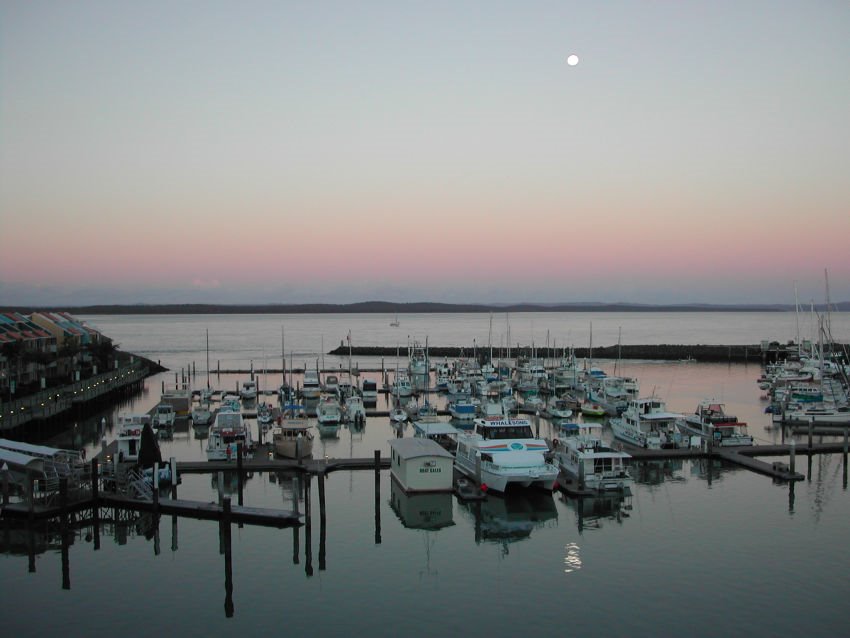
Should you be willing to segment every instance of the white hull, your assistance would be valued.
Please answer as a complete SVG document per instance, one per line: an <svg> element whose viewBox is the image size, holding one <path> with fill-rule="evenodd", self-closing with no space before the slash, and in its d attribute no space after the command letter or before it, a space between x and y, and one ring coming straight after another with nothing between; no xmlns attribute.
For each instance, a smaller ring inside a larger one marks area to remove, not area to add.
<svg viewBox="0 0 850 638"><path fill-rule="evenodd" d="M481 473L481 482L486 485L488 490L504 492L512 485L524 488L535 488L551 490L558 476L558 471L550 469L546 471L515 474L496 473L486 469L482 468ZM477 480L475 466L471 467L466 463L456 461L455 467L461 472L473 480Z"/></svg>

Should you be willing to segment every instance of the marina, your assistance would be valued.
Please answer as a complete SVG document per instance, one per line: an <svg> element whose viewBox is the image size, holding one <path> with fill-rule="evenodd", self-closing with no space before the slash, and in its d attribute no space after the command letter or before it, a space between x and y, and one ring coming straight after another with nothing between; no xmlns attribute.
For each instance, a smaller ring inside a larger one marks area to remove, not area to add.
<svg viewBox="0 0 850 638"><path fill-rule="evenodd" d="M250 452L211 462L205 456L209 426L194 426L186 416L177 416L171 436L158 439L164 460L174 458L176 484L129 510L122 498L101 493L96 529L90 502L68 516L64 533L60 503L32 517L15 504L0 521L0 535L14 551L0 569L32 565L20 596L37 588L43 598L63 590L72 597L75 611L86 608L83 593L103 583L104 560L124 555L157 571L149 576L140 567L132 574L149 593L172 571L194 584L183 604L214 600L219 613L191 625L215 632L214 622L225 619L246 631L258 630L267 614L265 589L283 584L292 598L318 614L323 596L354 590L361 577L371 580L370 594L357 597L361 610L350 609L348 624L380 634L392 633L365 611L377 595L404 605L407 617L423 614L411 599L427 595L430 603L447 605L466 588L503 582L534 583L592 606L602 591L585 577L619 573L621 561L629 561L631 577L676 583L679 574L699 574L710 586L723 588L726 570L749 566L741 581L737 611L770 630L780 625L757 610L768 608L757 578L781 551L793 573L804 572L813 555L803 539L818 529L833 550L847 524L830 512L849 511L844 430L822 435L822 429L776 428L755 384L762 365L637 361L626 368L646 392L664 397L669 410L688 414L707 396L715 396L748 427L754 445L642 449L623 445L633 483L626 489L602 493L560 476L556 490L510 489L504 494L484 493L474 480L453 481L449 492L420 495L400 489L391 472L392 441L434 434L450 438L465 426L435 427L451 421L444 394L420 389L410 395L415 404L434 406L426 419L415 410L417 424L391 421L395 397L383 389L382 368L394 371L396 360L358 360L359 377L377 381L377 393L361 424L342 420L334 438L315 437L311 456L287 459L275 453L271 430L264 435L256 405L276 396L281 379L255 371L257 399L241 400L241 414L255 437ZM51 443L82 450L90 460L115 456L118 414L150 414L161 400L160 388L193 360L184 354L166 364L172 370L146 380L146 393L105 413L97 412ZM693 603L686 613L672 613L668 626L686 631L696 617L712 615L712 631L734 631L731 624L716 620L709 605ZM692 543L731 518L740 529L729 539L712 538L712 561L689 554ZM535 436L552 445L562 429L543 409L522 415ZM214 411L249 375L212 373L211 388L221 388L211 402ZM348 368L348 357L323 361L318 353L312 362L302 354L302 366L325 372ZM606 421L575 413L568 419L597 426L606 445L619 448ZM290 621L296 631L341 631L332 619ZM555 622L558 606L526 595L516 602L535 605L544 621ZM837 587L846 566L840 561L819 567L821 581ZM155 609L162 619L180 625L180 605L163 597ZM626 623L641 633L641 621L623 609L605 627ZM833 622L825 589L814 604L824 622ZM643 606L669 615L648 594L639 597ZM778 586L793 589L794 576L774 573ZM447 631L456 620L451 613L435 624ZM189 382L197 389L207 385L203 371ZM499 625L516 627L506 613L496 613ZM598 632L598 621L592 627L578 619L576 627ZM613 362L598 360L594 365L612 372ZM119 604L129 619L141 616ZM241 369L243 364L234 360L227 369ZM664 557L671 553L679 558L675 565ZM97 548L84 539L94 533Z"/></svg>

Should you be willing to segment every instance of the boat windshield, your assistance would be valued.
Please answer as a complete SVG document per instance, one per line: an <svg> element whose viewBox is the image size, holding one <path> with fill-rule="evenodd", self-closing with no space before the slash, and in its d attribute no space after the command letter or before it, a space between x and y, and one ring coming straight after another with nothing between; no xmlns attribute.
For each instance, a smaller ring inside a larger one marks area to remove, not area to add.
<svg viewBox="0 0 850 638"><path fill-rule="evenodd" d="M529 439L534 437L531 427L528 425L514 425L510 426L506 426L488 427L482 428L482 436L486 439L498 440L503 439Z"/></svg>

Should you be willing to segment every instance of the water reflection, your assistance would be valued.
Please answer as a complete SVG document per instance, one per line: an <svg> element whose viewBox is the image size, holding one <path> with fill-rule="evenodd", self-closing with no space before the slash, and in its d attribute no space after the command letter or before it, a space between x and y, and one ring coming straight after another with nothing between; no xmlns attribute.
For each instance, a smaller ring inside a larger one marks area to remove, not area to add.
<svg viewBox="0 0 850 638"><path fill-rule="evenodd" d="M455 524L453 518L453 496L450 492L409 494L404 491L395 480L391 480L390 506L396 514L404 527L411 529L438 530Z"/></svg>
<svg viewBox="0 0 850 638"><path fill-rule="evenodd" d="M503 495L490 494L484 501L466 501L460 503L463 510L474 518L475 543L490 542L500 544L504 555L509 553L508 544L528 539L534 529L542 527L548 523L557 520L557 510L552 493L537 490L516 490L507 492Z"/></svg>
<svg viewBox="0 0 850 638"><path fill-rule="evenodd" d="M580 534L586 530L601 529L606 521L621 524L629 517L633 508L631 491L627 489L622 492L608 492L586 497L571 498L564 492L560 493L559 498L571 509L576 513L577 525Z"/></svg>
<svg viewBox="0 0 850 638"><path fill-rule="evenodd" d="M630 465L630 471L636 483L653 486L661 484L666 481L684 481L685 479L681 474L683 467L683 460L670 459L668 460L658 460L634 462Z"/></svg>

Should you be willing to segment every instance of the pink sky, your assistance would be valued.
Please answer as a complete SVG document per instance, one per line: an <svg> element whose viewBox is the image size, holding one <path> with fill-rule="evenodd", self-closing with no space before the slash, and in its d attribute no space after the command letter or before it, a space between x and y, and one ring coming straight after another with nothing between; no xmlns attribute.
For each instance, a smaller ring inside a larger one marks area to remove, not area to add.
<svg viewBox="0 0 850 638"><path fill-rule="evenodd" d="M765 3L766 13L730 5L672 9L661 6L495 8L484 24L466 6L394 11L367 2L356 12L337 6L347 25L322 23L309 7L294 14L281 5L247 18L235 8L204 16L182 15L188 8L154 4L150 10L82 3L71 6L0 6L0 110L4 139L0 152L0 304L49 303L57 294L106 302L163 301L270 302L388 300L481 301L602 301L791 303L795 280L806 298L823 299L823 271L828 268L834 300L850 299L850 182L846 178L850 98L844 61L850 58L850 8L837 4L814 12L793 2ZM581 54L578 67L564 63L570 52ZM714 37L721 25L726 39L719 50Z"/></svg>

